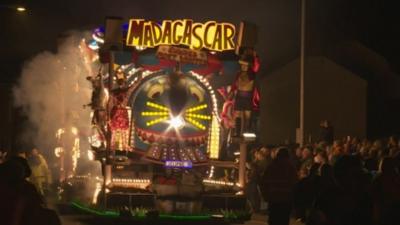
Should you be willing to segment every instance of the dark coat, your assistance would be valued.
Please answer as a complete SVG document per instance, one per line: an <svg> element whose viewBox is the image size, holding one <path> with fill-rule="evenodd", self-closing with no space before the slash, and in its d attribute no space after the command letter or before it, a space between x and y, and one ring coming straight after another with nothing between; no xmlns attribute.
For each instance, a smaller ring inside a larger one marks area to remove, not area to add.
<svg viewBox="0 0 400 225"><path fill-rule="evenodd" d="M261 181L261 191L265 200L271 203L288 203L292 201L293 195L293 190L297 180L296 170L295 167L288 157L281 159L274 159L271 163L266 169Z"/></svg>

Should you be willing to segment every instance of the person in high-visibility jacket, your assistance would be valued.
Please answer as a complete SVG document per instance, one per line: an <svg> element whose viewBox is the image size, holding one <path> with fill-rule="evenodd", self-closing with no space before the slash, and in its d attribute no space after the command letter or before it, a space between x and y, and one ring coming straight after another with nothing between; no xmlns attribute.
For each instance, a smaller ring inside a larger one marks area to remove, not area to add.
<svg viewBox="0 0 400 225"><path fill-rule="evenodd" d="M28 160L30 166L32 171L32 173L29 179L35 186L39 192L40 192L43 196L48 189L48 188L51 183L51 174L49 170L47 162L43 156L44 155L40 154L38 149L37 148L33 148L29 157Z"/></svg>

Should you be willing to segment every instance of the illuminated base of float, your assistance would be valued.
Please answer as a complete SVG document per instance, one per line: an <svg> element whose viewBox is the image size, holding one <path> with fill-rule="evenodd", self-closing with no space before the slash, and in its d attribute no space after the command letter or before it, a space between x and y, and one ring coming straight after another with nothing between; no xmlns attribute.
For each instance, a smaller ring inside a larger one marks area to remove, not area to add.
<svg viewBox="0 0 400 225"><path fill-rule="evenodd" d="M120 207L113 210L102 210L100 206L89 206L76 202L71 203L72 207L82 213L88 214L93 216L97 223L108 224L104 221L108 221L112 224L136 224L142 222L157 221L156 224L178 224L180 223L187 224L187 222L194 224L200 223L201 224L217 224L240 223L251 219L251 213L247 210L245 210L246 200L243 196L227 195L206 195L202 197L201 201L191 203L176 201L175 206L185 207L197 204L202 207L201 211L189 213L187 212L181 212L167 213L156 210L152 207ZM135 204L142 202L156 202L154 195L143 195L131 194L129 197L129 202ZM114 201L118 199L117 195L110 195L109 201ZM123 201L126 201L126 196L124 196Z"/></svg>
<svg viewBox="0 0 400 225"><path fill-rule="evenodd" d="M211 180L204 180L202 185L184 185L180 184L176 185L154 184L152 188L152 193L144 190L132 189L117 187L107 189L106 198L106 209L119 209L122 207L126 207L130 209L139 208L154 209L161 213L165 213L170 214L174 213L189 214L197 214L206 211L231 210L245 210L248 208L245 196L236 194L232 191L235 185L235 184L231 182L215 181L210 184ZM103 192L98 193L97 206L104 206L104 196Z"/></svg>
<svg viewBox="0 0 400 225"><path fill-rule="evenodd" d="M205 179L202 185L153 185L152 191L137 188L143 184L148 184L149 180L143 179L122 179L116 178L113 185L106 189L106 196L101 189L97 195L97 202L94 204L84 204L76 202L72 202L72 208L80 213L89 214L93 220L94 224L140 224L142 221L145 225L149 221L157 221L156 224L185 224L190 221L190 223L209 224L237 223L249 220L251 215L249 212L246 198L242 195L236 195L233 189L238 190L239 189L235 183ZM106 208L104 202L104 195L106 198Z"/></svg>
<svg viewBox="0 0 400 225"><path fill-rule="evenodd" d="M80 199L81 202L91 203L96 208L101 208L118 212L121 208L129 209L133 212L140 211L154 211L164 215L203 215L204 213L221 215L226 214L232 216L236 213L243 214L249 211L246 199L240 192L241 189L237 183L210 179L203 179L201 184L181 184L171 183L167 179L164 184L159 184L157 180L152 181L148 179L139 179L113 178L111 183L107 187L105 196L101 185L103 181L100 177L93 178L89 176L79 176L69 180L68 188L64 189L64 193L70 198L65 202L69 202L73 199ZM87 191L95 187L96 191ZM106 197L106 206L103 198ZM96 185L92 184L94 181Z"/></svg>

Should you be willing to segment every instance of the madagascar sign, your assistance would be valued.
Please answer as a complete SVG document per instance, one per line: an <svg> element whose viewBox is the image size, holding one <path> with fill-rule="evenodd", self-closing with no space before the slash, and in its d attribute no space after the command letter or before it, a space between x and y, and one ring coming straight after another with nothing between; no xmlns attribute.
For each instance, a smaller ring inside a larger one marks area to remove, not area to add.
<svg viewBox="0 0 400 225"><path fill-rule="evenodd" d="M131 19L129 22L129 27L126 42L126 46L154 47L161 45L186 45L193 49L198 50L205 48L214 51L234 50L235 46L234 42L235 30L235 26L229 23L218 23L214 21L210 21L205 23L195 23L191 20L187 19L171 21L172 20L166 20L159 24L155 22L142 19Z"/></svg>

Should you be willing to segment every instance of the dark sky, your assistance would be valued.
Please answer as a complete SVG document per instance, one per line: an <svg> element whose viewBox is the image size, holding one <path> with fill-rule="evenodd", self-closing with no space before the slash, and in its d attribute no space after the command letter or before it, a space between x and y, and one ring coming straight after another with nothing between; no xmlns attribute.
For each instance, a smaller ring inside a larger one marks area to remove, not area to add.
<svg viewBox="0 0 400 225"><path fill-rule="evenodd" d="M0 9L0 35L1 47L0 62L1 80L13 80L17 76L16 72L23 61L44 50L55 50L58 35L70 30L86 30L91 29L103 23L105 16L121 16L127 19L133 17L159 20L168 19L191 18L198 21L214 20L230 22L237 24L243 19L257 24L259 28L259 41L257 49L262 58L263 66L262 74L266 74L296 58L299 53L299 46L300 0L195 0L116 0L112 1L100 0L26 0L28 11L22 14L4 8ZM399 41L400 37L399 14L394 1L384 0L308 0L307 13L307 44L308 54L315 55L330 55L334 58L343 59L341 63L351 67L360 62L352 57L341 57L349 51L344 43L350 43L370 49L384 60L375 67L381 67L385 62L392 72L400 73ZM2 0L3 4L11 5L17 2L12 0ZM365 55L363 51L357 52L361 55ZM372 70L366 65L367 70Z"/></svg>

